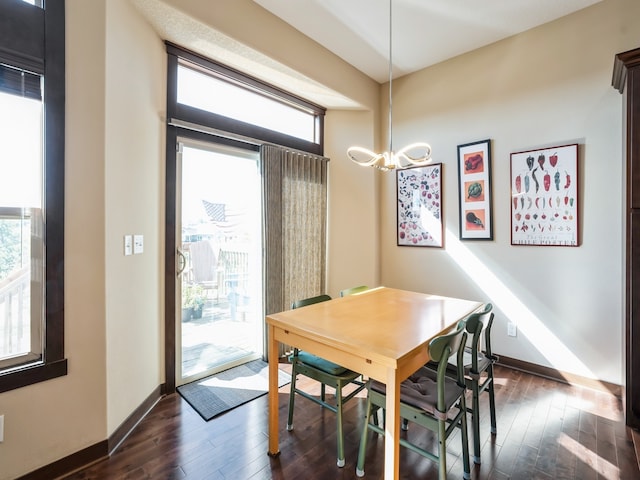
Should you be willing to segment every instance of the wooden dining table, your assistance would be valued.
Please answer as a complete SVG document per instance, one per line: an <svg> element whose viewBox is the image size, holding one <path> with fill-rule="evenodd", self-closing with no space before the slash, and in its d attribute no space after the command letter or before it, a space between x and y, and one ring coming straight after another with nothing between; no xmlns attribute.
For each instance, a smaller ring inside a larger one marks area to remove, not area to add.
<svg viewBox="0 0 640 480"><path fill-rule="evenodd" d="M481 306L481 302L382 287L365 292L282 312L267 315L269 375L269 439L268 452L272 457L279 454L278 344L283 343L307 351L386 384L385 449L384 479L399 479L399 447L400 419L398 415L400 398L400 383L429 360L428 345L431 339L450 330L461 320Z"/></svg>

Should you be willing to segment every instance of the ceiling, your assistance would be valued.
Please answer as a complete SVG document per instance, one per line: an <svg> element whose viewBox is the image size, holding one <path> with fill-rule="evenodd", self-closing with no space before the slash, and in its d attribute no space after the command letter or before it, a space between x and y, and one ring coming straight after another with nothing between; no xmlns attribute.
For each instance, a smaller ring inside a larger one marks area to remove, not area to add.
<svg viewBox="0 0 640 480"><path fill-rule="evenodd" d="M391 13L393 21L392 54L394 78L413 72L551 21L597 3L602 0L393 0ZM390 0L253 0L258 4L291 25L370 77L381 83L389 80L389 36Z"/></svg>

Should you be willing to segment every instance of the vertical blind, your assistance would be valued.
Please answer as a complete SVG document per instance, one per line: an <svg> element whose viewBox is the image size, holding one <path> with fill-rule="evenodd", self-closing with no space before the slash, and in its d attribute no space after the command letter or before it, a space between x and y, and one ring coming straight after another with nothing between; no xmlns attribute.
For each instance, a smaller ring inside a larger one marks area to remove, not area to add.
<svg viewBox="0 0 640 480"><path fill-rule="evenodd" d="M265 309L267 314L289 309L293 301L321 294L325 292L326 268L327 175L328 158L271 145L262 145L261 150L261 161L264 185L265 237L265 270L266 288ZM281 345L280 356L290 348Z"/></svg>

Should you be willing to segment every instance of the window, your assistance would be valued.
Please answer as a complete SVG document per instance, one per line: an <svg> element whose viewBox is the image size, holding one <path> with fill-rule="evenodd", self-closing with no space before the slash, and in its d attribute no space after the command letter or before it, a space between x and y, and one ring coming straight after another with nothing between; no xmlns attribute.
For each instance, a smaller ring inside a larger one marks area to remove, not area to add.
<svg viewBox="0 0 640 480"><path fill-rule="evenodd" d="M206 74L184 65L178 65L178 102L247 123L273 130L312 142L316 141L315 115L313 111L286 103L279 99L275 99L250 89L210 74Z"/></svg>
<svg viewBox="0 0 640 480"><path fill-rule="evenodd" d="M325 108L317 105L252 77L167 43L169 56L168 75L170 97L168 104L170 123L175 126L197 130L228 138L255 143L255 139L319 155L323 154L323 132Z"/></svg>
<svg viewBox="0 0 640 480"><path fill-rule="evenodd" d="M0 73L9 71L11 75L2 75L3 80L0 84L0 111L12 113L0 117L0 143L5 149L0 159L0 213L0 325L4 325L0 343L0 368L9 368L42 360L42 339L43 271L38 266L43 264L42 217L42 105L40 91L33 88L32 92L37 92L37 99L29 98L29 91L24 80L28 73L0 65ZM6 81L13 76L16 82Z"/></svg>
<svg viewBox="0 0 640 480"><path fill-rule="evenodd" d="M0 3L0 112L0 140L3 146L0 156L0 393L67 374L67 364L64 354L64 111L64 0L48 0L44 10L42 0L10 0Z"/></svg>

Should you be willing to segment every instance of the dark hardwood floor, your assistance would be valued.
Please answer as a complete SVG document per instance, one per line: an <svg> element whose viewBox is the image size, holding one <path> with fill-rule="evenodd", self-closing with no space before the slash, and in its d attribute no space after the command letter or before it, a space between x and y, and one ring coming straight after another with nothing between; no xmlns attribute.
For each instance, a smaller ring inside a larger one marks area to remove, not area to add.
<svg viewBox="0 0 640 480"><path fill-rule="evenodd" d="M280 455L274 459L267 455L267 413L268 399L265 395L206 423L177 393L163 398L136 428L110 458L66 477L67 480L94 479L228 479L238 480L295 479L313 480L340 479L356 479L355 466L364 410L364 398L356 398L346 405L345 420L346 466L340 469L335 465L335 415L302 398L296 399L295 431L285 431L288 391L286 386L280 389ZM640 479L634 448L623 422L621 402L610 394L568 385L498 366L495 373L498 428L497 436L490 436L487 395L483 395L481 405L482 465L472 466L472 479L484 480L521 479L587 480L592 479ZM401 479L437 479L437 467L428 460L401 447ZM370 432L364 478L380 480L383 476L384 440ZM462 478L460 439L457 432L448 442L449 478ZM412 424L407 434L427 446L434 444L428 432Z"/></svg>

